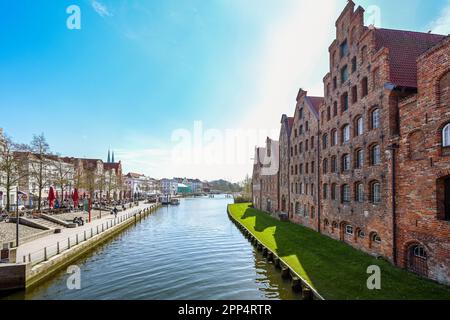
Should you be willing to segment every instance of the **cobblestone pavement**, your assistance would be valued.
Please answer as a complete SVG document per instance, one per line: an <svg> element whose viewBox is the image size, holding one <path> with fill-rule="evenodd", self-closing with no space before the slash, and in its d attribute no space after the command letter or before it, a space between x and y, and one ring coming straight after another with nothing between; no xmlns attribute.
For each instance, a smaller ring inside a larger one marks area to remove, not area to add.
<svg viewBox="0 0 450 320"><path fill-rule="evenodd" d="M12 223L0 222L0 243L15 241L16 237L16 224ZM32 228L27 226L19 225L19 237L22 238L28 237L38 233L42 232L43 230Z"/></svg>

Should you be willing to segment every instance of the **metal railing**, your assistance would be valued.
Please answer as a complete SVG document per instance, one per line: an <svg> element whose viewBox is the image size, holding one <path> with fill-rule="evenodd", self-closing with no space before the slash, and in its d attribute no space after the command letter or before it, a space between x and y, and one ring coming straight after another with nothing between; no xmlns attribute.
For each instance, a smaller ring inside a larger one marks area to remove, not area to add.
<svg viewBox="0 0 450 320"><path fill-rule="evenodd" d="M147 210L151 210L152 206L144 209L137 209L117 217L109 221L105 221L101 224L99 224L74 235L70 236L63 240L59 241L55 244L43 248L34 252L32 252L22 256L22 261L20 261L18 256L17 262L21 262L33 265L34 266L40 263L47 261L53 257L63 253L68 250L85 242L131 219L135 219L136 215L141 215Z"/></svg>

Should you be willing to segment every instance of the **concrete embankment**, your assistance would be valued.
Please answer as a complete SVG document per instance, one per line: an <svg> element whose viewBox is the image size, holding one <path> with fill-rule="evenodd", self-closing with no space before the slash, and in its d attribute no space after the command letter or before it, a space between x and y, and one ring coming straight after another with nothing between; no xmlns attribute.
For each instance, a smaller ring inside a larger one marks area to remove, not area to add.
<svg viewBox="0 0 450 320"><path fill-rule="evenodd" d="M33 286L50 277L63 268L69 265L98 246L137 222L154 212L160 206L157 204L151 204L142 206L128 210L122 213L115 218L98 222L94 225L87 224L84 228L80 228L80 233L73 234L67 238L67 241L63 244L58 240L55 245L48 245L48 241L39 241L43 244L39 251L40 256L37 258L33 258L33 253L24 254L28 251L24 249L12 250L10 254L10 261L14 263L4 264L0 264L0 291L20 290Z"/></svg>

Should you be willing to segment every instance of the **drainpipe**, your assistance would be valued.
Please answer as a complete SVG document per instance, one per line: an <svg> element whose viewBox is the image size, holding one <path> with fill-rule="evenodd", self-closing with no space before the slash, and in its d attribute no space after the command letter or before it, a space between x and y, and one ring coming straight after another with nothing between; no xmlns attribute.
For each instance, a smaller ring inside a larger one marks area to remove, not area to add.
<svg viewBox="0 0 450 320"><path fill-rule="evenodd" d="M393 244L392 248L393 254L393 262L396 267L397 265L397 217L396 194L396 152L399 148L398 144L395 143L389 146L391 153L392 178L391 185L392 183L392 224Z"/></svg>

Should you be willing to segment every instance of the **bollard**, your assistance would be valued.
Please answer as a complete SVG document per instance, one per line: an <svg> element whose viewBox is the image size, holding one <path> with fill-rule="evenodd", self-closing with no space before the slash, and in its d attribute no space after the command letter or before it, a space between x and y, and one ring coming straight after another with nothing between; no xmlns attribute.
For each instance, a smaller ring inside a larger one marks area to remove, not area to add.
<svg viewBox="0 0 450 320"><path fill-rule="evenodd" d="M57 252L58 256L60 253L60 244L61 243L57 242Z"/></svg>
<svg viewBox="0 0 450 320"><path fill-rule="evenodd" d="M47 247L44 247L44 261L47 261L48 260L47 253Z"/></svg>
<svg viewBox="0 0 450 320"><path fill-rule="evenodd" d="M104 223L102 223L102 234L104 231Z"/></svg>
<svg viewBox="0 0 450 320"><path fill-rule="evenodd" d="M33 262L31 260L31 255L29 252L28 257L29 263Z"/></svg>
<svg viewBox="0 0 450 320"><path fill-rule="evenodd" d="M76 238L76 245L80 244L79 243L79 237L77 233Z"/></svg>
<svg viewBox="0 0 450 320"><path fill-rule="evenodd" d="M283 279L289 279L290 277L290 271L288 267L284 266L282 268L281 274Z"/></svg>
<svg viewBox="0 0 450 320"><path fill-rule="evenodd" d="M71 246L70 237L68 239L68 248L69 250Z"/></svg>
<svg viewBox="0 0 450 320"><path fill-rule="evenodd" d="M93 228L91 228L91 239L93 236Z"/></svg>
<svg viewBox="0 0 450 320"><path fill-rule="evenodd" d="M292 282L291 286L293 291L296 292L300 292L302 289L302 283L300 279L296 277L295 276L292 280Z"/></svg>
<svg viewBox="0 0 450 320"><path fill-rule="evenodd" d="M84 241L86 241L87 240L86 231L85 229L84 234Z"/></svg>
<svg viewBox="0 0 450 320"><path fill-rule="evenodd" d="M96 231L97 236L99 233L99 227L97 224Z"/></svg>
<svg viewBox="0 0 450 320"><path fill-rule="evenodd" d="M23 263L26 263L26 256L24 254L23 259Z"/></svg>
<svg viewBox="0 0 450 320"><path fill-rule="evenodd" d="M303 300L313 300L313 297L311 289L305 286L302 289L302 296Z"/></svg>

